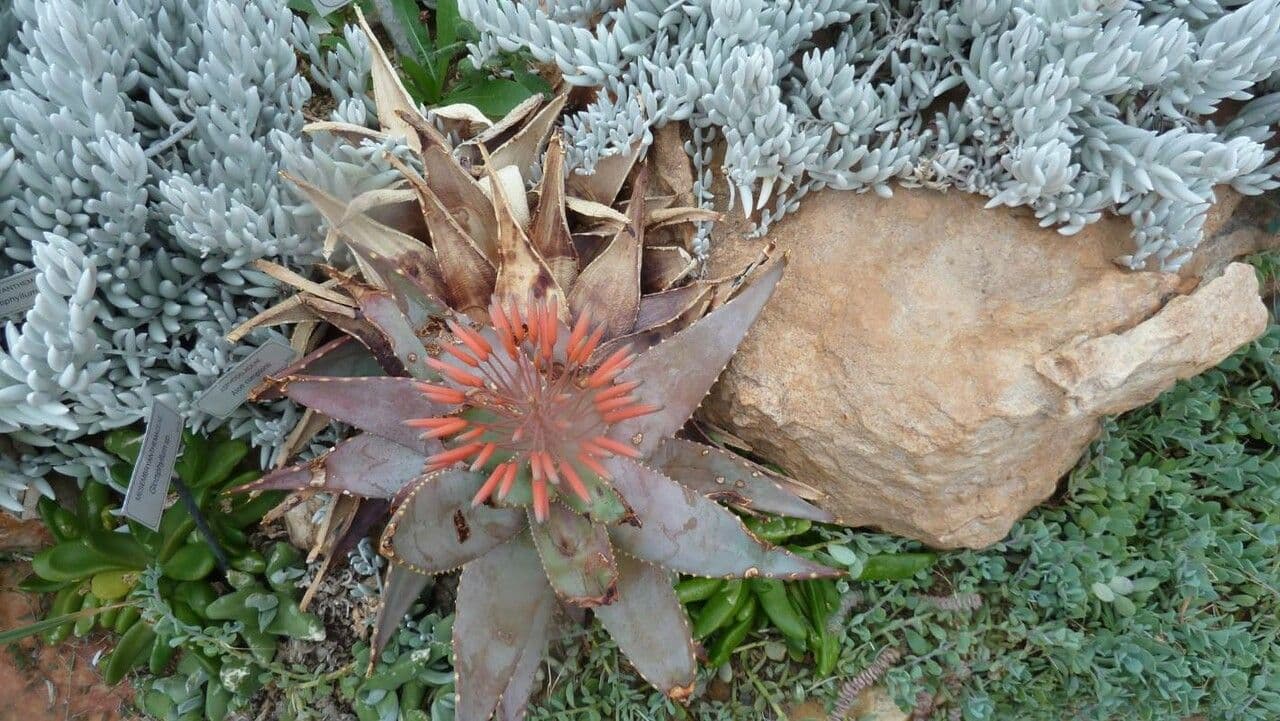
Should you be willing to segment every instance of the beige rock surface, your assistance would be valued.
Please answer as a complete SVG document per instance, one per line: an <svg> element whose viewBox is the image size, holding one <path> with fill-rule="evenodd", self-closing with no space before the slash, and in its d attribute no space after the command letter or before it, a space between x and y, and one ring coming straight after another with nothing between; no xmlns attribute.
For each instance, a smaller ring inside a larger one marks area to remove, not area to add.
<svg viewBox="0 0 1280 721"><path fill-rule="evenodd" d="M1100 417L1145 403L1174 382L1211 366L1262 331L1267 318L1251 268L1231 266L1219 279L1202 283L1195 276L1123 270L1110 260L1128 249L1130 226L1126 219L1107 219L1070 238L1040 228L1028 211L982 210L982 199L958 193L898 190L892 200L834 190L807 197L798 212L775 226L770 236L792 261L775 297L702 409L708 419L738 435L800 479L830 494L829 507L851 525L876 527L942 547L983 547L1001 539L1018 518L1049 495L1099 429ZM738 267L761 247L725 222L712 246L711 275ZM1244 232L1221 211L1212 222L1210 234ZM1201 268L1223 268L1225 260L1198 259ZM1249 244L1238 236L1225 246L1238 250Z"/></svg>

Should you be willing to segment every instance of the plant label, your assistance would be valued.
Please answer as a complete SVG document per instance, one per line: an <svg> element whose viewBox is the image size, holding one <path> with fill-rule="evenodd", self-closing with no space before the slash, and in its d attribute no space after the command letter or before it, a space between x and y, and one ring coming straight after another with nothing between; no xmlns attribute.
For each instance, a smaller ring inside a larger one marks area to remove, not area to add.
<svg viewBox="0 0 1280 721"><path fill-rule="evenodd" d="M34 306L37 294L36 278L38 273L37 269L30 269L9 276L0 280L0 319L24 314Z"/></svg>
<svg viewBox="0 0 1280 721"><path fill-rule="evenodd" d="M122 510L125 516L153 530L158 530L182 440L183 423L179 414L171 408L157 401L153 401L141 447L130 480Z"/></svg>
<svg viewBox="0 0 1280 721"><path fill-rule="evenodd" d="M225 418L245 402L250 392L269 376L280 371L295 361L298 355L291 346L273 340L265 343L231 368L199 397L195 406L200 410L218 418Z"/></svg>

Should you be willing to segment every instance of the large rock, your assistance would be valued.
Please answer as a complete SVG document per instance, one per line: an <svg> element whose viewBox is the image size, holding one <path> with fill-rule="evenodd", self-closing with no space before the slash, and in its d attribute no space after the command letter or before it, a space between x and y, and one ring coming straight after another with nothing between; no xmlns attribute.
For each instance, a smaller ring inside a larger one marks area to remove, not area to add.
<svg viewBox="0 0 1280 721"><path fill-rule="evenodd" d="M1123 270L1111 261L1128 248L1129 221L1110 218L1071 238L1040 228L1025 211L983 210L981 198L902 189L891 200L833 190L810 196L769 234L792 261L776 295L704 406L704 416L736 434L801 479L830 495L828 506L850 525L871 526L943 547L982 547L1000 540L1020 516L1049 496L1099 430L1101 418L1148 402L1174 382L1209 368L1264 330L1268 318L1251 267L1200 258L1192 266L1221 273L1215 278ZM739 267L761 247L730 223L712 243L711 274ZM1215 235L1245 232L1221 212L1209 231ZM1208 244L1237 253L1249 244L1234 234L1228 242Z"/></svg>

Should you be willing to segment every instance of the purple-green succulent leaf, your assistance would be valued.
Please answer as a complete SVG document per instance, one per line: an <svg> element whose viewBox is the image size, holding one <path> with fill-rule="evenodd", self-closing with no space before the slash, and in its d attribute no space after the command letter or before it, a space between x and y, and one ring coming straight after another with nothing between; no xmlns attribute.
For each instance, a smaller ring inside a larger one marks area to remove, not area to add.
<svg viewBox="0 0 1280 721"><path fill-rule="evenodd" d="M537 523L529 512L532 537L551 585L563 602L582 607L595 607L611 603L617 591L618 571L606 528L557 503L552 503L547 521Z"/></svg>
<svg viewBox="0 0 1280 721"><path fill-rule="evenodd" d="M466 565L462 572L458 589L453 637L457 683L456 721L488 721L503 697L511 709L517 709L524 703L509 692L532 687L528 684L512 684L524 653L544 644L556 604L555 596L542 569L537 552L528 534L522 534Z"/></svg>
<svg viewBox="0 0 1280 721"><path fill-rule="evenodd" d="M388 377L347 378L304 376L289 376L278 381L280 392L293 400L326 416L390 440L427 456L439 450L439 442L420 438L421 431L405 426L405 420L438 416L450 410L429 400L418 390L415 379Z"/></svg>
<svg viewBox="0 0 1280 721"><path fill-rule="evenodd" d="M402 376L410 374L401 350L379 325L362 313L357 314L353 311L349 315L346 308L338 307L324 299L311 296L303 296L303 302L314 310L321 319L355 339L368 350L383 370L383 375ZM417 355L414 350L403 352L404 356Z"/></svg>
<svg viewBox="0 0 1280 721"><path fill-rule="evenodd" d="M621 442L631 444L645 456L651 453L662 439L671 436L682 427L699 405L733 355L772 294L783 272L785 261L779 260L763 271L756 280L736 297L683 330L639 355L633 364L620 375L619 382L642 381L635 393L640 402L658 407L656 412L618 423L610 429L610 437ZM626 491L620 489L624 497L629 497Z"/></svg>
<svg viewBox="0 0 1280 721"><path fill-rule="evenodd" d="M251 392L250 399L257 401L277 400L284 397L273 379L299 375L346 377L382 376L384 371L368 349L351 337L344 335L322 345L278 372Z"/></svg>
<svg viewBox="0 0 1280 721"><path fill-rule="evenodd" d="M612 604L594 609L595 614L642 677L673 700L684 701L692 694L696 671L693 640L685 610L673 591L673 574L654 565L620 553L617 560L620 576L618 596Z"/></svg>
<svg viewBox="0 0 1280 721"><path fill-rule="evenodd" d="M694 282L672 289L647 295L641 297L634 331L638 332L673 322L693 309L714 290L706 282Z"/></svg>
<svg viewBox="0 0 1280 721"><path fill-rule="evenodd" d="M472 507L471 500L485 478L481 474L460 470L446 470L426 475L414 483L397 500L397 505L382 538L382 554L421 573L435 574L451 571L501 546L528 525L522 509L499 508L483 505Z"/></svg>
<svg viewBox="0 0 1280 721"><path fill-rule="evenodd" d="M751 511L765 512L825 523L835 522L834 516L804 500L787 489L785 485L787 479L781 478L762 466L726 450L687 440L670 438L664 440L646 461L649 465L682 484L719 502Z"/></svg>
<svg viewBox="0 0 1280 721"><path fill-rule="evenodd" d="M405 616L431 580L430 576L396 564L389 564L380 596L381 602L378 611L370 643L371 647L370 660L371 666L400 626Z"/></svg>
<svg viewBox="0 0 1280 721"><path fill-rule="evenodd" d="M639 525L621 524L610 529L615 546L620 551L684 574L709 577L805 579L840 576L840 572L760 541L748 530L737 516L705 496L637 462L616 456L604 459L603 464L613 477L613 485L629 502Z"/></svg>
<svg viewBox="0 0 1280 721"><path fill-rule="evenodd" d="M496 721L521 721L525 717L529 700L532 695L537 677L537 671L544 657L555 624L553 619L537 628L533 629L519 656L510 681L501 696L495 715Z"/></svg>
<svg viewBox="0 0 1280 721"><path fill-rule="evenodd" d="M424 254L415 256L407 254L396 260L374 253L357 251L364 261L365 266L371 268L379 277L367 279L375 283L379 281L386 287L414 328L421 329L434 317L446 313L448 308L443 299L443 283L438 277L438 263L429 247L423 245Z"/></svg>
<svg viewBox="0 0 1280 721"><path fill-rule="evenodd" d="M361 540L369 537L374 528L381 525L388 516L391 505L388 500L380 498L366 498L358 501L358 505L348 524L334 542L329 554L330 558L346 559L351 551L355 549Z"/></svg>
<svg viewBox="0 0 1280 721"><path fill-rule="evenodd" d="M339 443L324 454L314 459L268 473L255 481L231 490L237 492L286 490L290 491L315 490L370 498L389 499L408 483L421 476L426 460L424 456L395 442L370 433L362 433Z"/></svg>
<svg viewBox="0 0 1280 721"><path fill-rule="evenodd" d="M422 379L433 379L439 376L426 365L427 352L414 327L390 293L365 286L350 286L350 290L353 294L364 320L382 336L389 351L411 377Z"/></svg>

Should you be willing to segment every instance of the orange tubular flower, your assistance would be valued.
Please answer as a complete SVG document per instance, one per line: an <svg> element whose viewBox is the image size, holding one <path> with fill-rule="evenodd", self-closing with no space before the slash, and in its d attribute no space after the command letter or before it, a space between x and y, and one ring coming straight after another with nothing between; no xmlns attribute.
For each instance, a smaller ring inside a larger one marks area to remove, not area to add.
<svg viewBox="0 0 1280 721"><path fill-rule="evenodd" d="M418 384L427 399L461 405L461 413L405 421L409 427L426 429L425 438L452 439L453 443L427 459L429 468L436 470L463 463L478 471L496 458L501 460L472 500L473 506L508 496L520 471L526 469L536 520L546 520L550 499L567 485L567 491L586 503L590 498L581 473L608 476L599 461L610 456L639 457L635 450L606 436L611 424L653 413L656 407L642 404L630 393L638 388L638 382L616 383L615 379L635 359L629 348L617 349L594 369L585 365L603 334L601 327L590 333L590 313L583 312L571 330L559 320L555 301L529 303L525 312L513 304L492 303L488 311L494 327L479 332L451 319L446 323L457 345L444 345L445 355L427 362L443 376L440 384Z"/></svg>

